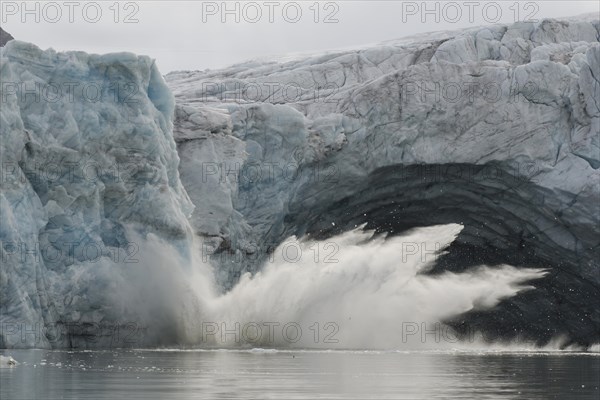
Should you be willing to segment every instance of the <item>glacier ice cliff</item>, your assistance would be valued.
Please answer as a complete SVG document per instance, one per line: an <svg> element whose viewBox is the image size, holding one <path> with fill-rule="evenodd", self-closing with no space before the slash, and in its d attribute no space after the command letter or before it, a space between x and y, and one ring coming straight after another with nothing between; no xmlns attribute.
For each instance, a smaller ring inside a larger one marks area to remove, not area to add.
<svg viewBox="0 0 600 400"><path fill-rule="evenodd" d="M168 304L156 285L169 277L158 275L141 291L136 283L153 270L139 267L150 263L142 257L160 257L158 253L171 251L173 258L189 259L192 243L192 234L187 218L193 207L180 181L177 169L179 162L171 132L175 102L152 59L124 53L99 56L79 52L57 53L52 50L43 51L31 44L12 40L1 51L0 75L2 84L1 135L2 180L0 197L2 256L0 321L2 325L2 346L11 347L77 346L77 339L85 336L86 328L137 321L153 322L154 315L141 315L142 305L155 302L158 314L173 314L160 304ZM76 324L81 334L65 335L68 324ZM113 338L107 334L108 343L100 337L96 345L107 346Z"/></svg>
<svg viewBox="0 0 600 400"><path fill-rule="evenodd" d="M523 337L543 343L558 335L585 346L600 339L600 226L600 135L600 24L597 18L581 18L500 25L393 40L376 46L284 60L247 62L221 70L174 72L162 77L151 59L126 53L99 56L76 52L58 53L12 39L0 50L2 166L1 197L0 347L125 347L127 336L141 326L153 328L141 345L148 346L186 342L186 328L181 322L195 317L202 306L186 284L197 254L211 259L221 290L231 289L245 272L257 272L270 253L290 235L331 238L366 223L367 228L397 236L412 228L445 224L462 224L459 235L429 274L458 273L480 264L546 268L548 274L535 281L536 290L524 291L499 303L493 310L471 311L447 322L458 330L476 329L505 338ZM239 296L246 302L257 282L246 279Z"/></svg>
<svg viewBox="0 0 600 400"><path fill-rule="evenodd" d="M328 237L366 222L368 228L397 234L412 227L449 223L464 223L464 230L433 273L449 270L458 271L480 263L548 267L552 272L536 284L537 290L520 294L491 312L474 313L450 322L458 329L475 327L507 338L518 334L543 341L560 334L582 343L597 341L600 334L600 254L599 250L600 184L600 66L599 23L596 15L578 18L491 26L456 32L444 32L382 43L378 46L282 60L247 62L221 70L172 72L165 77L177 100L174 134L181 160L181 178L195 207L191 221L196 233L206 238L204 251L220 264L216 277L225 288L231 287L243 271L255 271L274 246L290 235Z"/></svg>

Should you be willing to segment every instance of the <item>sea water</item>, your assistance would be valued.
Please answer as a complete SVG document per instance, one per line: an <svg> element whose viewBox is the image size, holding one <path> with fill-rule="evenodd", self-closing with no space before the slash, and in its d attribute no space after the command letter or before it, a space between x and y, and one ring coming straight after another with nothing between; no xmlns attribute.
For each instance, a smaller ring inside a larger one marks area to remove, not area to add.
<svg viewBox="0 0 600 400"><path fill-rule="evenodd" d="M0 368L0 399L171 399L427 399L565 399L600 399L600 357L598 353L527 351L351 351L254 349L244 350L113 350L91 351L1 350L0 355L14 357L18 365Z"/></svg>

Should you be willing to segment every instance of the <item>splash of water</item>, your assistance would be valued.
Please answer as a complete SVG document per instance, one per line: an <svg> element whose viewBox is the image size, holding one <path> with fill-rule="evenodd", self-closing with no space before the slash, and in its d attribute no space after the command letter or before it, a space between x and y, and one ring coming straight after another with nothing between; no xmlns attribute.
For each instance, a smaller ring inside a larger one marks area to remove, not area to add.
<svg viewBox="0 0 600 400"><path fill-rule="evenodd" d="M483 266L461 273L446 273L436 276L423 274L455 239L462 229L461 225L451 224L416 229L404 235L387 238L357 229L323 241L288 239L277 248L271 260L254 277L246 273L231 291L223 295L204 298L204 310L198 339L201 345L224 347L247 346L268 347L339 348L435 348L456 346L457 338L439 322L472 310L488 309L523 290L533 288L525 283L543 276L545 271L538 269L519 269L506 265L492 268Z"/></svg>
<svg viewBox="0 0 600 400"><path fill-rule="evenodd" d="M521 291L534 288L526 283L545 275L543 269L519 269L506 265L494 267L480 266L461 273L426 274L462 230L462 225L451 224L415 229L401 236L385 237L359 228L322 241L291 237L278 247L259 273L243 275L235 287L225 294L219 294L214 283L212 266L191 255L184 260L172 244L165 243L151 235L144 239L144 251L140 253L140 263L119 270L118 280L112 275L113 288L105 295L112 296L113 310L118 315L130 315L146 327L146 341L153 346L178 344L196 347L243 348L390 349L444 349L465 347L470 343L459 343L457 337L441 322L472 310L489 309Z"/></svg>

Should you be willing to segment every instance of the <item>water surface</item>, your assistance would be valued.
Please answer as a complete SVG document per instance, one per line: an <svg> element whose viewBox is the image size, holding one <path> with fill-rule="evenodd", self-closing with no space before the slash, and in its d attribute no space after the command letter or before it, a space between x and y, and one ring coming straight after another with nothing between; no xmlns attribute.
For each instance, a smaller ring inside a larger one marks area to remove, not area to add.
<svg viewBox="0 0 600 400"><path fill-rule="evenodd" d="M596 353L539 352L463 352L285 351L255 349L251 350L216 350L210 351L152 350L58 351L34 350L0 350L0 354L13 356L19 363L16 367L0 369L0 399L7 399L215 399L499 399L600 399L600 356Z"/></svg>

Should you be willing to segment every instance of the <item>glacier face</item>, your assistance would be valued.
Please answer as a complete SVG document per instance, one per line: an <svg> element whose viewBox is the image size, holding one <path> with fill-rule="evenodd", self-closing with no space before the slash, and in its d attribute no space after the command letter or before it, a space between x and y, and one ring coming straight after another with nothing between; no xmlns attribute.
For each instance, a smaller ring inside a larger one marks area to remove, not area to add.
<svg viewBox="0 0 600 400"><path fill-rule="evenodd" d="M150 278L142 291L136 283L152 270L151 252L170 252L184 260L190 257L192 238L188 217L193 207L180 181L177 169L179 162L171 132L175 101L152 59L131 54L91 55L80 52L57 53L52 50L43 51L33 45L13 40L0 50L2 90L1 130L2 188L0 199L2 222L0 230L3 264L0 282L2 297L0 312L3 347L24 347L75 346L89 326L149 322L152 316L144 306L162 295L153 287L166 277L156 272L156 283ZM81 334L63 335L69 324L76 326ZM173 260L163 268L177 268ZM99 339L98 346L107 345Z"/></svg>
<svg viewBox="0 0 600 400"><path fill-rule="evenodd" d="M459 223L464 227L432 273L459 272L483 263L548 268L548 274L536 282L536 288L501 302L493 311L476 311L450 322L459 330L467 326L511 338L516 334L542 341L562 334L579 343L597 342L600 336L598 251L599 227L599 21L587 18L559 21L552 20L424 35L357 50L303 57L283 62L251 62L216 71L170 73L164 82L151 59L124 53L99 56L78 52L58 53L13 40L0 50L2 165L1 197L0 347L126 347L128 336L144 326L144 346L187 342L191 328L181 323L202 314L202 297L188 288L198 253L212 257L217 282L225 289L233 287L244 271L256 272L269 253L291 234L328 238L367 222L367 227L397 235L412 227ZM269 277L248 281L222 299L241 298L243 309L252 311L252 296ZM206 282L195 289L208 293L211 289ZM202 237L202 249L196 248L195 235ZM274 293L284 296L285 284Z"/></svg>
<svg viewBox="0 0 600 400"><path fill-rule="evenodd" d="M281 61L248 62L217 71L174 72L165 76L177 102L174 134L181 160L181 179L196 207L191 221L196 233L206 238L206 250L220 265L216 279L228 289L243 271L256 271L265 255L286 236L307 234L326 237L368 222L368 227L396 234L414 226L461 222L465 226L452 250L437 268L457 271L484 262L550 268L550 274L537 284L538 290L512 298L494 312L452 321L456 327L472 326L508 337L518 334L543 340L562 333L584 344L598 339L600 332L599 217L600 105L600 26L597 16L477 28L459 32L444 32L385 43L379 46Z"/></svg>

